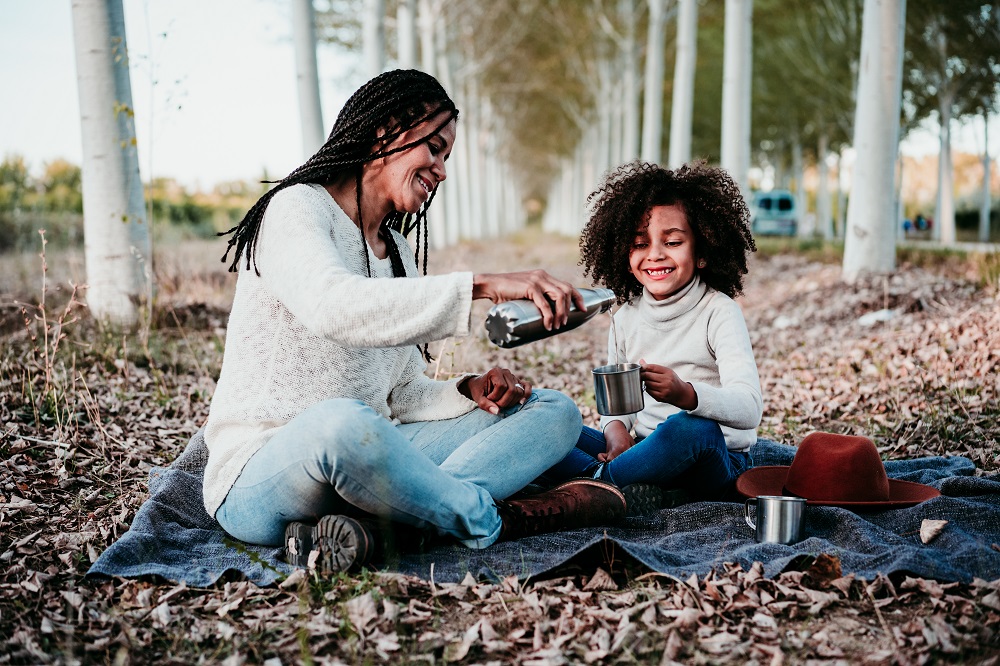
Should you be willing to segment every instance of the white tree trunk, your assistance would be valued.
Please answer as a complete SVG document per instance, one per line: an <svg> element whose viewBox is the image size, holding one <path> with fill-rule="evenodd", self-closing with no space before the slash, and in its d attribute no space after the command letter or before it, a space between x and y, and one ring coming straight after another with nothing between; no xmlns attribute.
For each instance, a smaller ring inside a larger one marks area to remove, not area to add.
<svg viewBox="0 0 1000 666"><path fill-rule="evenodd" d="M664 61L664 34L665 0L648 0L649 14L645 69L644 103L642 133L641 159L646 162L659 163L662 155L663 93Z"/></svg>
<svg viewBox="0 0 1000 666"><path fill-rule="evenodd" d="M951 125L953 96L948 90L939 91L940 143L938 177L938 188L935 217L932 235L944 245L953 245L956 241L955 216L953 186L954 182L951 147Z"/></svg>
<svg viewBox="0 0 1000 666"><path fill-rule="evenodd" d="M679 0L679 7L677 31L677 43L671 113L668 165L674 169L691 161L695 67L697 54L697 0Z"/></svg>
<svg viewBox="0 0 1000 666"><path fill-rule="evenodd" d="M487 150L487 143L484 127L484 106L475 77L470 77L466 84L468 114L465 116L468 123L466 135L469 140L467 174L468 179L465 184L470 194L470 213L478 229L479 237L487 237L491 236L483 195L484 158Z"/></svg>
<svg viewBox="0 0 1000 666"><path fill-rule="evenodd" d="M558 175L552 182L547 200L547 204L542 221L542 229L548 233L563 233L562 223L567 214L572 193L572 158L565 157L560 160Z"/></svg>
<svg viewBox="0 0 1000 666"><path fill-rule="evenodd" d="M317 44L312 0L292 0L292 27L296 64L296 70L302 138L303 160L308 159L324 144L326 135L325 127L322 116L316 53Z"/></svg>
<svg viewBox="0 0 1000 666"><path fill-rule="evenodd" d="M488 232L491 237L501 236L500 200L498 196L499 192L501 170L498 163L497 117L492 104L488 98L482 98L482 124L485 140L485 148L483 152L481 197L482 205L486 218L486 224Z"/></svg>
<svg viewBox="0 0 1000 666"><path fill-rule="evenodd" d="M621 163L624 150L624 87L624 82L619 78L612 81L609 90L614 99L620 100L620 104L611 104L609 110L610 131L609 136L609 149L608 161L604 168L605 171Z"/></svg>
<svg viewBox="0 0 1000 666"><path fill-rule="evenodd" d="M416 55L415 0L399 0L397 11L397 55L399 67L403 69L411 69L416 67Z"/></svg>
<svg viewBox="0 0 1000 666"><path fill-rule="evenodd" d="M475 101L469 93L464 81L457 85L455 90L451 92L458 106L464 110L464 120L456 127L456 141L449 168L450 188L458 192L459 209L458 218L461 224L460 231L461 238L470 239L480 239L483 235L482 218L474 207L472 186L471 185L473 179L471 165L477 151L475 144L477 138Z"/></svg>
<svg viewBox="0 0 1000 666"><path fill-rule="evenodd" d="M385 50L384 23L385 7L384 0L364 0L362 19L362 34L364 66L367 79L373 78L385 70Z"/></svg>
<svg viewBox="0 0 1000 666"><path fill-rule="evenodd" d="M639 156L639 125L640 111L639 104L638 59L635 29L637 20L635 4L637 0L622 0L620 7L625 26L625 32L623 48L622 86L623 106L623 129L621 150L617 162L622 163L630 161Z"/></svg>
<svg viewBox="0 0 1000 666"><path fill-rule="evenodd" d="M504 164L501 182L503 185L505 220L505 229L511 233L524 227L524 216L520 189L515 184L514 175L509 165Z"/></svg>
<svg viewBox="0 0 1000 666"><path fill-rule="evenodd" d="M818 156L817 166L818 170L818 188L816 198L816 218L819 232L826 241L833 239L833 228L829 170L829 166L827 162L828 154L828 138L826 132L821 132L818 138L817 152Z"/></svg>
<svg viewBox="0 0 1000 666"><path fill-rule="evenodd" d="M576 161L575 156L562 159L562 175L560 181L560 205L558 209L557 216L551 229L560 233L570 234L576 226L575 214L576 210L574 197L577 191L575 179L576 169ZM579 149L574 153L580 153Z"/></svg>
<svg viewBox="0 0 1000 666"><path fill-rule="evenodd" d="M565 188L562 212L563 217L560 221L560 232L569 235L577 234L582 227L582 217L579 212L583 210L583 194L584 188L582 180L583 166L583 145L578 145L572 157L566 160L564 169L564 178Z"/></svg>
<svg viewBox="0 0 1000 666"><path fill-rule="evenodd" d="M804 184L804 161L803 148L799 137L796 132L793 137L792 148L792 167L795 186L794 192L797 221L797 236L801 238L807 238L812 236L814 232L814 225L808 222L807 199Z"/></svg>
<svg viewBox="0 0 1000 666"><path fill-rule="evenodd" d="M847 147L843 147L837 155L837 189L836 193L837 209L835 236L837 238L844 238L846 226L847 212L847 195L850 185L850 174L849 169L846 165L848 153Z"/></svg>
<svg viewBox="0 0 1000 666"><path fill-rule="evenodd" d="M453 180L444 185L444 199L441 203L445 204L446 238L446 245L453 245L457 243L463 234L464 226L467 221L462 219L462 204L459 190L460 184ZM451 95L455 95L447 46L446 21L436 20L433 25L434 43L434 52L437 57L435 64L436 76L442 85Z"/></svg>
<svg viewBox="0 0 1000 666"><path fill-rule="evenodd" d="M615 92L613 69L612 63L605 59L601 59L598 64L599 78L599 92L597 96L596 143L595 156L593 164L597 177L605 173L610 166L615 145L617 145L613 138L613 115L618 104Z"/></svg>
<svg viewBox="0 0 1000 666"><path fill-rule="evenodd" d="M421 70L432 75L436 74L437 50L436 27L438 16L438 6L431 0L419 0L417 20L419 25ZM439 249L449 245L449 221L448 190L453 189L447 181L440 185L427 218L429 229L429 243L432 248Z"/></svg>
<svg viewBox="0 0 1000 666"><path fill-rule="evenodd" d="M750 130L752 51L752 22L753 0L726 0L725 7L723 89L723 99L720 162L722 167L727 170L740 187L746 197L748 193L748 181L750 157Z"/></svg>
<svg viewBox="0 0 1000 666"><path fill-rule="evenodd" d="M988 111L983 114L984 122L983 182L978 233L978 240L981 242L988 242L990 238L990 223L991 201L990 183L991 175L991 159L989 151L988 132L989 113Z"/></svg>
<svg viewBox="0 0 1000 666"><path fill-rule="evenodd" d="M596 168L597 160L596 156L600 147L600 133L597 127L593 126L583 135L582 158L579 164L580 171L577 177L576 183L577 193L574 197L575 201L582 201L585 197L584 192L595 187L603 173ZM573 227L579 228L579 221L572 221Z"/></svg>
<svg viewBox="0 0 1000 666"><path fill-rule="evenodd" d="M889 272L895 268L895 164L898 151L899 111L901 100L903 43L905 20L905 0L865 0L854 137L853 144L856 152L847 217L842 275L845 280L854 281L864 271Z"/></svg>
<svg viewBox="0 0 1000 666"><path fill-rule="evenodd" d="M88 283L87 302L94 317L121 326L132 326L140 320L140 308L150 304L152 288L151 246L137 156L123 7L121 0L72 0L72 13L82 137L82 180L84 215L85 253Z"/></svg>
<svg viewBox="0 0 1000 666"><path fill-rule="evenodd" d="M579 234L584 221L584 201L587 192L596 187L596 181L592 181L593 141L596 130L589 128L584 131L582 139L577 145L572 156L563 158L560 163L560 175L553 183L550 199L550 205L543 219L543 229L548 232L574 236Z"/></svg>
<svg viewBox="0 0 1000 666"><path fill-rule="evenodd" d="M435 75L437 57L435 45L436 41L435 36L435 24L437 20L437 10L432 0L419 0L418 9L418 21L421 47L420 52L421 69L430 75Z"/></svg>

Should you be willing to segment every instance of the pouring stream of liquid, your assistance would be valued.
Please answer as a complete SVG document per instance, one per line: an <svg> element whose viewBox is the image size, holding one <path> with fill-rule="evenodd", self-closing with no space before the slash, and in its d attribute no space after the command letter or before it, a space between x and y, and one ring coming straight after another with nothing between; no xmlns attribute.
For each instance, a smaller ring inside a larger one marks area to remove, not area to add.
<svg viewBox="0 0 1000 666"><path fill-rule="evenodd" d="M615 364L619 364L623 362L620 357L620 352L617 339L617 333L615 323L614 315L610 309L608 313L614 346L614 360Z"/></svg>

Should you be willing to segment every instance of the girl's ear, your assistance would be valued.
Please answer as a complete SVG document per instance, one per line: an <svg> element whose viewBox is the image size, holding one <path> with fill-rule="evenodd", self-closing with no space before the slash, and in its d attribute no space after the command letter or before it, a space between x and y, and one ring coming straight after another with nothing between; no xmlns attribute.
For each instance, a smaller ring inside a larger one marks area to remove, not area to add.
<svg viewBox="0 0 1000 666"><path fill-rule="evenodd" d="M697 260L696 265L698 269L703 269L706 267L707 263L705 259L701 258Z"/></svg>

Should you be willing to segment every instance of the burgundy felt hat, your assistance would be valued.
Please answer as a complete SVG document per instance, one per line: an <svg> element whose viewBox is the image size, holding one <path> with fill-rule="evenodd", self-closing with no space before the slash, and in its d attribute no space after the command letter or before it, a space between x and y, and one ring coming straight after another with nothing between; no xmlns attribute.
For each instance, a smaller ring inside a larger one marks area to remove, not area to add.
<svg viewBox="0 0 1000 666"><path fill-rule="evenodd" d="M790 466L764 466L752 468L740 475L736 482L736 490L746 498L767 495L785 495L806 498L809 505L835 506L855 510L880 510L908 507L940 495L938 489L919 483L889 479L874 443L866 437L814 432L802 439Z"/></svg>

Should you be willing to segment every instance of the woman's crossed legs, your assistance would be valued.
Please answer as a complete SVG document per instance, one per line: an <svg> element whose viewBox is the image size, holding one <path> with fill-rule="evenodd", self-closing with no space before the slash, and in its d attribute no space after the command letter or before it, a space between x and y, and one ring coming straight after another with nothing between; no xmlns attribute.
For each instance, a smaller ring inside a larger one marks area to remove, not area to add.
<svg viewBox="0 0 1000 666"><path fill-rule="evenodd" d="M509 497L567 454L574 445L582 426L579 412L572 400L557 391L538 389L524 405L515 405L495 416L478 408L455 419L394 425L358 400L334 399L315 404L284 426L250 459L215 516L229 534L247 542L268 545L282 545L286 525L294 521L315 520L323 515L361 511L456 537L471 548L485 548L500 536L501 522L494 500Z"/></svg>

